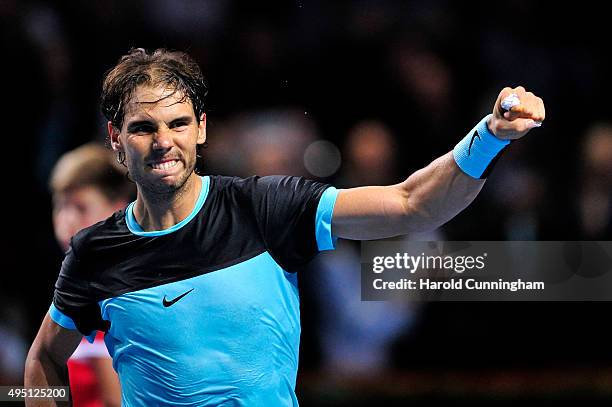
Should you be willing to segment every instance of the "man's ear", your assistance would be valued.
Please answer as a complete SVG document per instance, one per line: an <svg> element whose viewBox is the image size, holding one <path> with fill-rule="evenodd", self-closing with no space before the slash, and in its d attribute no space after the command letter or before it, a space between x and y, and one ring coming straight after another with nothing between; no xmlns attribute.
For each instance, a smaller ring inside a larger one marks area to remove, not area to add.
<svg viewBox="0 0 612 407"><path fill-rule="evenodd" d="M123 151L123 150L119 136L120 134L120 130L115 127L112 123L113 122L108 121L107 126L111 146L114 151Z"/></svg>
<svg viewBox="0 0 612 407"><path fill-rule="evenodd" d="M200 117L200 119L198 127L198 131L197 144L203 144L206 140L206 114L202 113Z"/></svg>

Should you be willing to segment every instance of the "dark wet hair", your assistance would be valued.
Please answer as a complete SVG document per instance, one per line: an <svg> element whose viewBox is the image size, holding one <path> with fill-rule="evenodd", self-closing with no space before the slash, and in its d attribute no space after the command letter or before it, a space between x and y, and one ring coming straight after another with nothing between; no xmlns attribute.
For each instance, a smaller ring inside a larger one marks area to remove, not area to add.
<svg viewBox="0 0 612 407"><path fill-rule="evenodd" d="M201 116L205 111L205 101L208 91L208 86L198 64L187 54L183 52L158 49L149 54L142 48L132 48L128 53L120 58L116 66L107 72L103 84L101 98L101 111L116 129L122 129L125 109L138 86L143 85L155 86L162 85L172 89L191 101L198 124ZM197 153L196 173L201 173L202 149L207 146L198 144Z"/></svg>

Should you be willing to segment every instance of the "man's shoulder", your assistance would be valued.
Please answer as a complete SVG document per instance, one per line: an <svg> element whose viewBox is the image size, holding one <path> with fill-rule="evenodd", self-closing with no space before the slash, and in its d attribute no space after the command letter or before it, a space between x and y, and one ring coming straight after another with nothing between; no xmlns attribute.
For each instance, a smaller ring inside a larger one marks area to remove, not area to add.
<svg viewBox="0 0 612 407"><path fill-rule="evenodd" d="M251 192L258 189L266 190L272 187L295 185L303 183L309 183L316 182L303 177L291 175L268 175L264 176L254 175L246 177L215 175L210 175L212 189L228 191Z"/></svg>
<svg viewBox="0 0 612 407"><path fill-rule="evenodd" d="M129 234L129 230L127 227L125 220L125 209L121 209L109 217L103 220L83 229L76 233L72 239L72 243L73 248L77 254L88 248L99 244L110 239L117 238Z"/></svg>
<svg viewBox="0 0 612 407"><path fill-rule="evenodd" d="M241 183L244 179L236 176L216 175L207 175L210 180L210 190L224 190L230 187L232 187L237 183Z"/></svg>
<svg viewBox="0 0 612 407"><path fill-rule="evenodd" d="M236 197L243 196L249 192L256 185L257 181L260 177L256 176L252 176L244 178L236 176L216 175L210 175L210 192L214 195L218 195L228 197Z"/></svg>

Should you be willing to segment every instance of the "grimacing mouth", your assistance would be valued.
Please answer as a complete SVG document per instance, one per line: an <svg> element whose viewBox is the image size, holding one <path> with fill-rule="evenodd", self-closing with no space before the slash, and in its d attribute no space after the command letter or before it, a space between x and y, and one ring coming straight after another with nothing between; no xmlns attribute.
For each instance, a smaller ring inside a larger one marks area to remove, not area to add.
<svg viewBox="0 0 612 407"><path fill-rule="evenodd" d="M176 158L164 158L164 159L152 161L152 162L147 163L147 166L154 169L163 170L167 170L174 167L178 164L180 160Z"/></svg>

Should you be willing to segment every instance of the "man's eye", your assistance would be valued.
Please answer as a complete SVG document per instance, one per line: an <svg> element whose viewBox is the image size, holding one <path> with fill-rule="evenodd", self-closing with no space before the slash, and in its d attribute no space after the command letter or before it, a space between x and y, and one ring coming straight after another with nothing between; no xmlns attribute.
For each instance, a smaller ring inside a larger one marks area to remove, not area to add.
<svg viewBox="0 0 612 407"><path fill-rule="evenodd" d="M131 129L132 134L133 133L152 133L154 130L155 129L151 126L137 126Z"/></svg>
<svg viewBox="0 0 612 407"><path fill-rule="evenodd" d="M181 130L187 127L188 123L186 122L177 122L171 124L170 128L174 129Z"/></svg>

